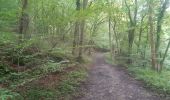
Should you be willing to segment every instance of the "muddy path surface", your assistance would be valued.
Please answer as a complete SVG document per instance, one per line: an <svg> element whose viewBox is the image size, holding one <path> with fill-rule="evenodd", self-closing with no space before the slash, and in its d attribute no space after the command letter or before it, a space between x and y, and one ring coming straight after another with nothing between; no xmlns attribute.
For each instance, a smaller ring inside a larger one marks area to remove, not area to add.
<svg viewBox="0 0 170 100"><path fill-rule="evenodd" d="M114 66L107 64L104 59L104 55L99 53L97 53L94 57L94 61L92 67L92 68L90 71L86 82L82 84L82 85L79 90L79 94L81 94L73 99L76 100L170 100L170 99L162 98L155 93L154 93L143 87L143 86L141 83L141 82L135 80L135 79L128 75L128 74L123 68L119 68L122 67L117 65Z"/></svg>

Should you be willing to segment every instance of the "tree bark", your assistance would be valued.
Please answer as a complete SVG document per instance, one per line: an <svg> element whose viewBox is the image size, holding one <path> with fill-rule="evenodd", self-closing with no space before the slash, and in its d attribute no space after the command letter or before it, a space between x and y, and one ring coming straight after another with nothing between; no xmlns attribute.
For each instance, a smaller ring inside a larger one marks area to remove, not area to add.
<svg viewBox="0 0 170 100"><path fill-rule="evenodd" d="M28 6L28 0L22 0L22 4L21 13L19 24L19 32L21 35L26 34L27 28L28 30L29 21L29 17L27 13L26 14L26 10Z"/></svg>
<svg viewBox="0 0 170 100"><path fill-rule="evenodd" d="M75 55L76 55L76 47L78 43L79 34L80 30L80 29L79 25L80 27L79 23L80 24L78 20L75 22L74 38L73 41L73 45L72 54ZM76 11L80 11L81 3L80 5L80 0L77 0L76 3Z"/></svg>
<svg viewBox="0 0 170 100"><path fill-rule="evenodd" d="M80 27L81 31L80 34L80 38L79 47L80 45L79 50L79 57L77 58L82 59L83 46L84 34L85 21L84 19L81 23L81 27L80 25L81 29Z"/></svg>
<svg viewBox="0 0 170 100"><path fill-rule="evenodd" d="M144 14L141 19L141 22L139 34L139 38L138 42L139 40L137 48L137 53L139 53L141 43L141 39L143 30L143 23L145 16Z"/></svg>
<svg viewBox="0 0 170 100"><path fill-rule="evenodd" d="M116 43L116 47L118 51L117 51L119 55L119 48L120 50L119 46L118 35L117 37L116 27L117 23L115 19L114 20L114 24L112 24L112 26L114 33Z"/></svg>
<svg viewBox="0 0 170 100"><path fill-rule="evenodd" d="M160 41L162 29L163 18L165 14L165 12L168 7L167 5L168 5L170 0L165 0L161 8L160 7L160 11L158 15L157 22L157 27L156 36L157 34L156 38L157 42L156 40L156 53L157 57L161 57L159 55L162 53L159 51L160 45ZM158 59L157 61L158 65L158 67L157 65L158 69L157 67L158 71L161 70L162 66L162 62Z"/></svg>
<svg viewBox="0 0 170 100"><path fill-rule="evenodd" d="M161 65L160 63L161 70L162 70L164 62L168 52L170 45L170 38L166 49L162 60L161 61Z"/></svg>
<svg viewBox="0 0 170 100"><path fill-rule="evenodd" d="M157 34L156 40L157 38L156 45L156 52L158 55L160 44L160 40L162 28L163 18L165 14L165 12L168 7L167 5L168 5L170 0L165 0L161 8L160 7L160 11L157 19L157 27L156 36Z"/></svg>
<svg viewBox="0 0 170 100"><path fill-rule="evenodd" d="M135 34L135 31L137 19L137 13L138 7L137 9L138 3L138 2L139 1L135 0L135 6L134 15L132 18L131 12L132 12L128 4L127 5L127 1L125 0L125 4L128 10L129 22L130 26L129 27L130 29L128 31L128 39L129 39L128 43L129 47L128 45L128 50L129 56L128 63L132 63L131 57L133 45L135 35L134 37Z"/></svg>
<svg viewBox="0 0 170 100"><path fill-rule="evenodd" d="M151 52L152 68L155 69L157 69L156 65L157 67L156 62L156 55L155 46L154 35L154 31L153 27L154 29L153 22L153 1L151 0L148 1L149 5L148 3L149 7L149 19L148 23L149 21L150 31L149 29L150 38Z"/></svg>
<svg viewBox="0 0 170 100"><path fill-rule="evenodd" d="M112 41L111 28L111 18L109 14L109 24L108 22L109 26L109 40L110 52L111 59L113 59L113 52Z"/></svg>
<svg viewBox="0 0 170 100"><path fill-rule="evenodd" d="M79 50L79 56L78 57L80 61L82 59L83 45L84 35L85 23L85 19L82 19L80 25L81 32L80 33L80 38L79 47L80 45ZM85 10L88 2L88 0L83 0L82 10Z"/></svg>

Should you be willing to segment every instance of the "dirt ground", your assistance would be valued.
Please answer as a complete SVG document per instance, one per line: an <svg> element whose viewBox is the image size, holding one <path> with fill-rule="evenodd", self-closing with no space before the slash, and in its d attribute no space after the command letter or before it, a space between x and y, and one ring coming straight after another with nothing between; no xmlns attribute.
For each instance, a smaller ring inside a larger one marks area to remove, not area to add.
<svg viewBox="0 0 170 100"><path fill-rule="evenodd" d="M148 89L144 88L142 83L136 80L130 76L128 74L122 67L118 65L113 66L106 63L104 59L104 55L99 53L97 53L94 57L94 61L92 65L92 69L90 70L89 75L86 82L83 83L80 87L79 91L79 95L74 98L73 100L170 100L170 99L161 97L156 93L153 92Z"/></svg>

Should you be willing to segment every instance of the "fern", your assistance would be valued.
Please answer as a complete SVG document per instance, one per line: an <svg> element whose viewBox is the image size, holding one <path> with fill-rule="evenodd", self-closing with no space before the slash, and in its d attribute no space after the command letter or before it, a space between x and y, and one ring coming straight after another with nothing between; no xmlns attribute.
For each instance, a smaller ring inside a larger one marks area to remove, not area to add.
<svg viewBox="0 0 170 100"><path fill-rule="evenodd" d="M11 90L3 89L4 88L0 89L0 100L10 100L8 99L13 100L23 100L23 97L19 94L15 92L9 91Z"/></svg>

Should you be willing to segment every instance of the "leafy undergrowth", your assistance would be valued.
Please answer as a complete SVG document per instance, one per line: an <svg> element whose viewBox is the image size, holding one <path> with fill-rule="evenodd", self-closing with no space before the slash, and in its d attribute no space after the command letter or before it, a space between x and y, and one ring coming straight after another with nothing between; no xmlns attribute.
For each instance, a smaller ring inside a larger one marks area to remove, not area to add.
<svg viewBox="0 0 170 100"><path fill-rule="evenodd" d="M43 77L36 78L27 82L24 83L26 84L21 83L20 85L16 86L15 85L15 89L8 88L4 88L0 89L0 100L8 100L6 99L15 100L57 100L70 100L68 99L72 97L71 96L75 91L78 85L84 80L85 80L86 76L87 75L85 66L79 65L81 66L67 67L64 68L59 71L54 71L46 75L40 75ZM17 80L22 80L23 82L23 79L19 79ZM17 82L20 83L20 81ZM28 81L28 78L27 79Z"/></svg>
<svg viewBox="0 0 170 100"><path fill-rule="evenodd" d="M1 88L0 91L0 100L12 100L10 99L15 100L22 100L23 98L21 95L15 92L13 92L7 89Z"/></svg>
<svg viewBox="0 0 170 100"><path fill-rule="evenodd" d="M84 65L77 65L78 63L75 57L71 54L71 50L69 49L64 49L64 47L50 49L50 47L46 47L49 45L43 45L47 48L41 48L43 47L39 42L37 38L29 40L24 40L20 43L16 42L18 36L14 36L9 33L5 33L0 32L1 33L2 33L2 39L0 36L0 58L1 56L0 63L0 100L56 100L65 99L69 98L71 94L75 91L76 87L80 84L80 82L84 80L86 75L86 69ZM86 63L86 59L85 62L83 63Z"/></svg>
<svg viewBox="0 0 170 100"><path fill-rule="evenodd" d="M1 78L0 81L1 84L4 83L6 84L8 88L10 88L14 89L19 86L21 86L27 83L37 79L49 73L59 71L63 69L63 67L61 67L59 63L48 63L46 64L45 64L41 66L37 67L33 69L28 70L23 72L17 72L19 73L15 72L11 73Z"/></svg>
<svg viewBox="0 0 170 100"><path fill-rule="evenodd" d="M68 99L72 97L71 96L75 91L78 85L84 80L85 80L86 75L86 71L85 68L81 67L75 66L62 71L61 73L53 73L53 75L52 77L49 75L39 80L37 80L34 82L30 83L24 87L21 88L25 88L24 90L22 89L18 91L25 99L26 100L57 100L70 100ZM49 79L52 78L52 80ZM46 80L47 79L49 80ZM42 82L43 81L45 82Z"/></svg>
<svg viewBox="0 0 170 100"><path fill-rule="evenodd" d="M61 82L57 88L57 98L61 99L70 100L71 95L75 94L73 93L76 92L77 86L79 86L81 82L85 80L87 76L86 69L82 68L81 68L79 69L78 70L69 72L66 76L66 79Z"/></svg>
<svg viewBox="0 0 170 100"><path fill-rule="evenodd" d="M164 95L169 94L170 94L170 71L168 70L164 70L160 73L157 72L152 70L151 68L136 67L132 66L134 67L130 67L128 68L130 72L135 75L136 79L141 80L145 82L148 88L149 87L153 89L154 90L158 90L156 91L161 93L161 91Z"/></svg>
<svg viewBox="0 0 170 100"><path fill-rule="evenodd" d="M151 69L151 67L139 67L138 65L134 64L128 65L125 60L119 60L121 59L117 60L118 59L111 60L109 54L107 54L109 53L105 54L106 58L106 62L111 64L114 65L120 64L124 66L124 67L126 66L130 74L134 76L137 80L143 81L146 87L163 95L168 95L169 97L170 91L170 70L166 69L165 69L160 73L157 72Z"/></svg>

